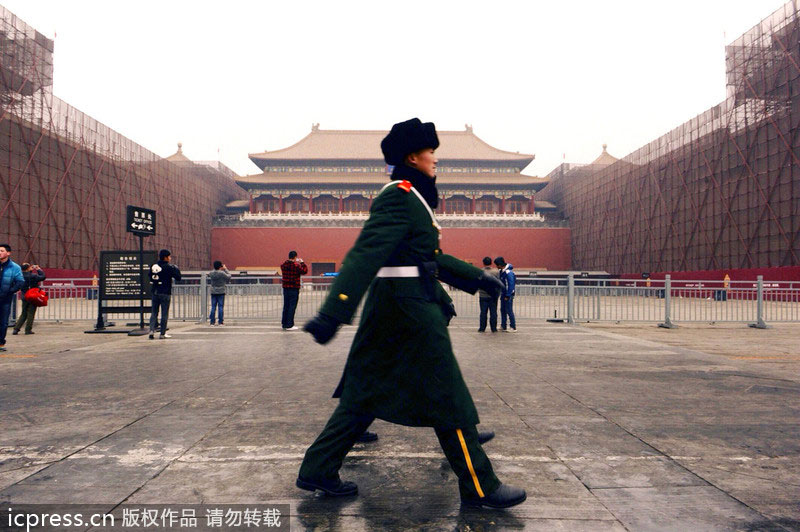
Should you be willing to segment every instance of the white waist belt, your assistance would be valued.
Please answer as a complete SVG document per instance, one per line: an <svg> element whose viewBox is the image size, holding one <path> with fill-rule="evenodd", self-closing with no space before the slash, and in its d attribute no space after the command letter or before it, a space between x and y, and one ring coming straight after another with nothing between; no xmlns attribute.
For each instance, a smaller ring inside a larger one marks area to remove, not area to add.
<svg viewBox="0 0 800 532"><path fill-rule="evenodd" d="M419 277L419 271L417 266L396 266L394 267L382 267L377 273L377 277L388 278L394 278L392 277L402 278Z"/></svg>

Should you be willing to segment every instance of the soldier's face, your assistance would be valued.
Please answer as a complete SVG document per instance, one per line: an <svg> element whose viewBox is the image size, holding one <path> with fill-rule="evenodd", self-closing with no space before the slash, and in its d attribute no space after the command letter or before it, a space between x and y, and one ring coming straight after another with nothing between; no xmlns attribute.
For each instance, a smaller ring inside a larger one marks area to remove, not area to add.
<svg viewBox="0 0 800 532"><path fill-rule="evenodd" d="M408 156L409 165L423 173L429 177L434 178L436 174L436 167L438 160L435 156L434 149L428 148L413 153Z"/></svg>

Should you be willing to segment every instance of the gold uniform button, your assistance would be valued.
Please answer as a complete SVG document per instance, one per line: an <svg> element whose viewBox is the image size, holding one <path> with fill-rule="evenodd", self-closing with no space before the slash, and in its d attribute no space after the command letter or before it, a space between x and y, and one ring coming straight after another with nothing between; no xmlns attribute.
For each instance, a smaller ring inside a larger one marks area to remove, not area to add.
<svg viewBox="0 0 800 532"><path fill-rule="evenodd" d="M349 299L348 295L344 294L345 293L340 293L338 296L341 301L346 301Z"/></svg>

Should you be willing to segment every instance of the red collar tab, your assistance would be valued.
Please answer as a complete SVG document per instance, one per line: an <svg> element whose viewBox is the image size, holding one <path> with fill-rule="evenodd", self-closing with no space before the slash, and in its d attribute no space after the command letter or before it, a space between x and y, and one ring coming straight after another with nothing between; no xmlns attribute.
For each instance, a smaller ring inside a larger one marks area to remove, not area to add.
<svg viewBox="0 0 800 532"><path fill-rule="evenodd" d="M396 187L408 193L411 191L412 186L411 182L407 180L402 180Z"/></svg>

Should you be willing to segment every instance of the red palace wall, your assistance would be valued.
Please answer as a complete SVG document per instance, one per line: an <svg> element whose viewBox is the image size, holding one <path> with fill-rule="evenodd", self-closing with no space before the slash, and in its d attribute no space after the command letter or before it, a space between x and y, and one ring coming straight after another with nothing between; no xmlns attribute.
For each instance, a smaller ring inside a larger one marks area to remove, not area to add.
<svg viewBox="0 0 800 532"><path fill-rule="evenodd" d="M296 250L307 263L322 262L335 262L338 268L360 232L360 227L324 228L314 227L292 228L287 227L261 228L214 227L212 231L212 260L221 260L231 269L273 269L286 260L289 250ZM479 266L484 255L494 257L501 255L517 269L548 270L568 270L571 266L570 230L566 228L444 228L441 244L443 251Z"/></svg>

